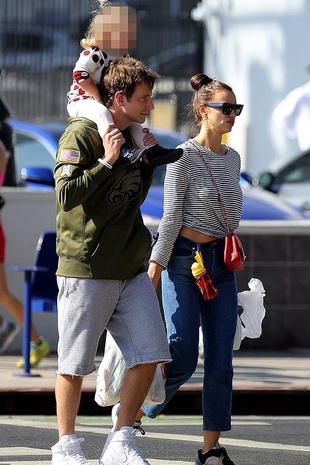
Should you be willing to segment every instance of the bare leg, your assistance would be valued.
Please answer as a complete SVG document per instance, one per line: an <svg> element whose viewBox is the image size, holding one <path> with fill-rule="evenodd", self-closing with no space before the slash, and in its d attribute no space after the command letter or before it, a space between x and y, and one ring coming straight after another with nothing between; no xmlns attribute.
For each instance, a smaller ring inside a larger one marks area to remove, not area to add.
<svg viewBox="0 0 310 465"><path fill-rule="evenodd" d="M120 398L120 408L116 425L115 426L114 431L118 430L123 426L133 426L138 412L146 397L154 377L157 363L150 364L142 364L128 370L122 388Z"/></svg>
<svg viewBox="0 0 310 465"><path fill-rule="evenodd" d="M63 375L58 375L56 381L55 391L57 407L57 414L59 437L60 439L63 435L74 434L75 432L75 422L80 402L83 377L79 376Z"/></svg>
<svg viewBox="0 0 310 465"><path fill-rule="evenodd" d="M140 421L144 414L142 410L140 408L136 416L136 421Z"/></svg>
<svg viewBox="0 0 310 465"><path fill-rule="evenodd" d="M206 452L210 449L216 446L216 445L219 440L221 433L222 432L217 431L213 431L205 430L203 434L204 438L203 439L203 443L202 452Z"/></svg>
<svg viewBox="0 0 310 465"><path fill-rule="evenodd" d="M0 173L3 173L5 176L5 172L7 167L8 160L10 155L2 141L0 139ZM2 179L1 186L3 181Z"/></svg>
<svg viewBox="0 0 310 465"><path fill-rule="evenodd" d="M23 306L21 302L14 296L8 291L6 276L3 264L0 263L0 303L3 307L7 309L11 315L22 328L23 325ZM39 335L36 330L32 324L31 333L31 341L35 342L39 342Z"/></svg>
<svg viewBox="0 0 310 465"><path fill-rule="evenodd" d="M213 431L205 430L203 434L203 441L202 452L206 452L212 448L215 447L219 440L221 433L222 432L217 431ZM140 408L135 418L136 421L142 420L141 419L144 414Z"/></svg>

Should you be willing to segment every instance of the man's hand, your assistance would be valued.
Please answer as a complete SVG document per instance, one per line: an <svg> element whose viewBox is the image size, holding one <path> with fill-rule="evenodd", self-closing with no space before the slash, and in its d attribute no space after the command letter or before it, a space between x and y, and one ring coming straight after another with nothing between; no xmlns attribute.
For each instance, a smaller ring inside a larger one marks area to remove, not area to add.
<svg viewBox="0 0 310 465"><path fill-rule="evenodd" d="M108 125L108 126L105 132L102 136L105 153L104 160L112 166L117 159L119 158L121 146L126 142L121 132L116 126L112 123Z"/></svg>

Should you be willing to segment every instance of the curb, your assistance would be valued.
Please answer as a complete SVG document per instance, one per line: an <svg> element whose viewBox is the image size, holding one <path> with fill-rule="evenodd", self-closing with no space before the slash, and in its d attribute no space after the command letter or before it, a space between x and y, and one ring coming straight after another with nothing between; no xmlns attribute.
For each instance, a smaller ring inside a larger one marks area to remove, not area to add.
<svg viewBox="0 0 310 465"><path fill-rule="evenodd" d="M298 389L253 389L249 388L243 389L233 389L232 415L241 415L310 416L309 387ZM0 410L2 415L56 415L55 393L50 389L21 389L17 390L4 390L0 391ZM202 391L200 385L181 387L174 397L164 409L162 413L169 415L201 415ZM82 397L79 411L79 415L96 416L109 416L111 413L111 407L100 407L94 400L94 391L86 389L82 391Z"/></svg>

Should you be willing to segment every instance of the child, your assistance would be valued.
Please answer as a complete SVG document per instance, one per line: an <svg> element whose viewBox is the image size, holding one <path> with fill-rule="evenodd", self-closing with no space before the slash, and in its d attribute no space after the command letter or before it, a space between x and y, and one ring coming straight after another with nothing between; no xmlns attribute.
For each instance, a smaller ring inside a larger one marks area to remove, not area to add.
<svg viewBox="0 0 310 465"><path fill-rule="evenodd" d="M100 6L93 16L85 38L81 40L81 45L84 49L75 65L73 72L73 82L68 93L68 112L70 116L82 116L94 121L97 125L99 133L102 137L107 125L113 123L113 117L103 103L100 88L104 74L108 68L110 62L120 57L128 55L128 49L133 48L136 42L136 20L135 13L128 5L111 3L105 0L100 0ZM166 149L158 145L144 146L145 129L138 123L132 123L130 130L133 147L125 143L122 147L121 152L122 161L126 164L136 163L145 155L149 163L154 166L173 162L180 158L183 153L182 149Z"/></svg>

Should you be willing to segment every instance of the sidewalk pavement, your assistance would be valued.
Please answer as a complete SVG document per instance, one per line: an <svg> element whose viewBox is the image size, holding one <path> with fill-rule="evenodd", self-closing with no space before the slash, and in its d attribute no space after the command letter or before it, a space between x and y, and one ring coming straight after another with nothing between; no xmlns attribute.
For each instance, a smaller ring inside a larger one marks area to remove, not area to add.
<svg viewBox="0 0 310 465"><path fill-rule="evenodd" d="M310 390L310 349L295 349L276 352L254 351L235 351L234 356L234 390ZM57 362L56 354L52 354L42 360L40 364L30 371L31 377L22 376L24 370L16 368L16 363L22 357L15 355L0 355L0 391L53 390L56 376ZM200 390L202 386L203 370L202 360L199 360L196 372L188 382L179 389L183 390ZM96 371L84 378L83 390L93 390L96 382ZM100 363L99 355L96 359L97 367Z"/></svg>
<svg viewBox="0 0 310 465"><path fill-rule="evenodd" d="M275 409L285 409L284 414L310 414L309 396L310 386L310 349L294 349L275 352L255 351L235 351L234 359L233 405L235 409L235 414L250 414L260 409L257 413L262 413L262 408L275 413ZM36 368L31 369L31 376L23 376L23 370L17 369L16 362L21 357L14 355L1 355L0 360L0 408L2 397L13 399L18 394L25 396L36 393L38 401L38 394L54 396L54 387L56 375L57 363L56 353L44 358ZM203 361L199 360L197 369L191 379L181 387L176 395L176 400L172 399L172 413L186 414L186 408L190 409L191 414L200 409L203 374ZM84 378L83 391L93 400L96 382L96 372ZM97 367L100 363L100 357L96 357ZM94 406L98 409L97 403L93 402Z"/></svg>

